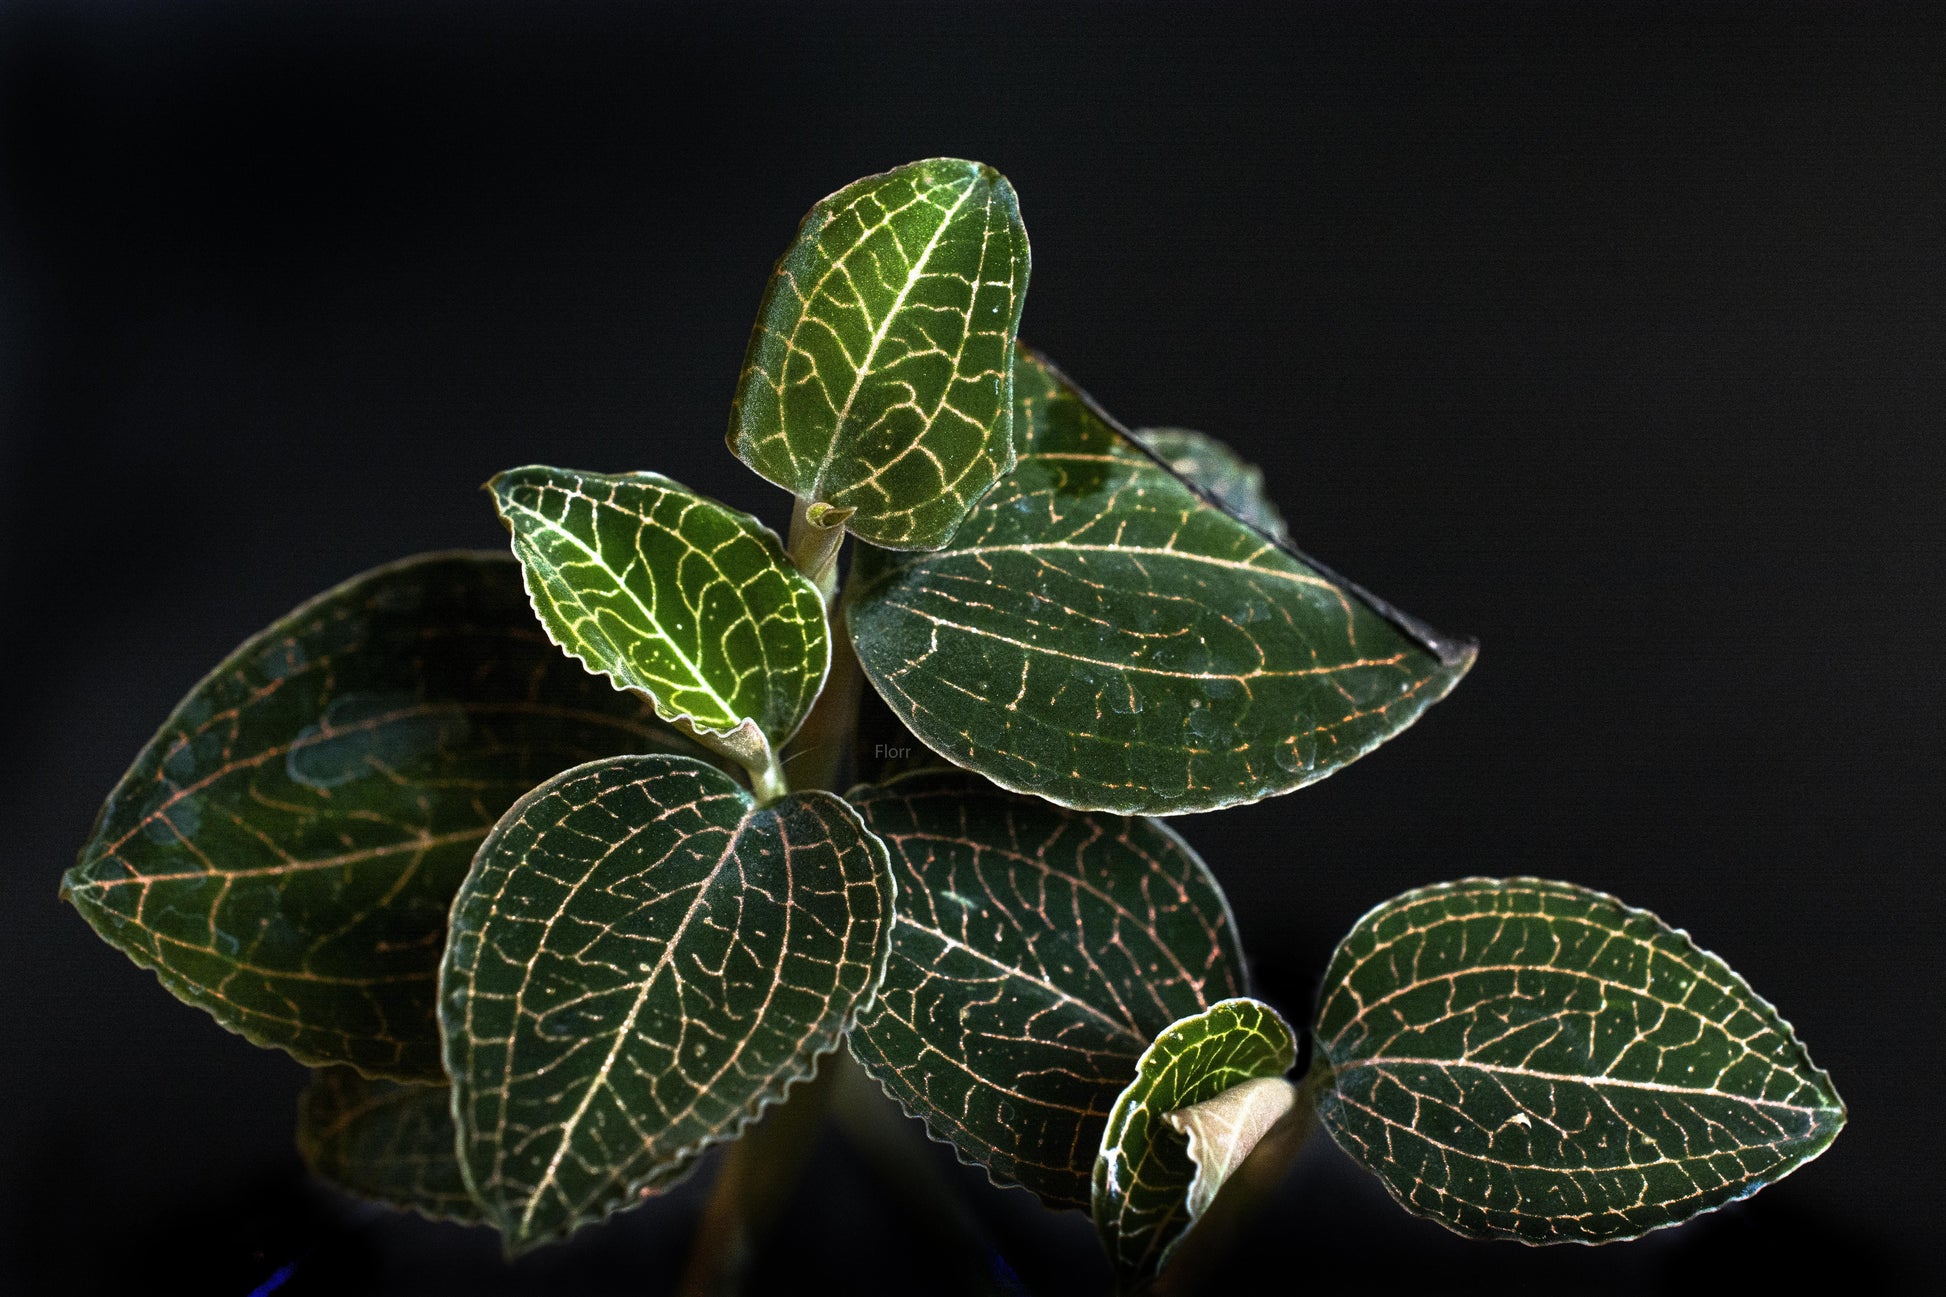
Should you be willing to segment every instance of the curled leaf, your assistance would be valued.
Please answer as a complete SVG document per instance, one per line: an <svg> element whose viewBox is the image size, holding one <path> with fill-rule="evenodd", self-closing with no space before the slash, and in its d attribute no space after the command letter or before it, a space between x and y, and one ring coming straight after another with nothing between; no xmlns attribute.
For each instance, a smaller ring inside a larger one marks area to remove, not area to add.
<svg viewBox="0 0 1946 1297"><path fill-rule="evenodd" d="M1164 1030L1141 1056L1134 1079L1116 1101L1108 1119L1093 1177L1092 1209L1097 1230L1125 1286L1155 1275L1191 1225L1190 1190L1199 1173L1169 1115L1206 1102L1248 1081L1262 1077L1281 1078L1295 1062L1296 1043L1289 1026L1271 1006L1248 998L1225 1000Z"/></svg>
<svg viewBox="0 0 1946 1297"><path fill-rule="evenodd" d="M913 772L848 795L873 833L887 844L901 891L892 956L878 1001L850 1034L852 1053L895 1099L964 1157L985 1166L996 1183L1023 1185L1051 1206L1085 1206L1107 1112L1158 1031L1244 989L1244 966L1228 904L1214 878L1190 848L1161 822L1072 811L1003 790L957 769Z"/></svg>

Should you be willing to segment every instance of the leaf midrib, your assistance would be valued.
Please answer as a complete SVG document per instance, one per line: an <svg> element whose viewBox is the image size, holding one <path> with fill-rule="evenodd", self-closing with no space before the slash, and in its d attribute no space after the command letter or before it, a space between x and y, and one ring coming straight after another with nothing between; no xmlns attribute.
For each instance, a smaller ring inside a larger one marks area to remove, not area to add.
<svg viewBox="0 0 1946 1297"><path fill-rule="evenodd" d="M843 406L837 411L828 445L814 475L811 490L813 498L822 499L827 475L836 456L840 439L856 399L873 367L876 353L902 309L911 288L923 274L930 257L954 218L978 186L977 176L970 181L954 203L941 218L919 257L911 266L891 306L875 329L869 346L861 362L854 367L854 380ZM848 263L848 259L862 245L862 240L834 261Z"/></svg>
<svg viewBox="0 0 1946 1297"><path fill-rule="evenodd" d="M1387 1055L1356 1060L1335 1067L1339 1075L1364 1069L1380 1070L1397 1067L1423 1067L1441 1070L1467 1070L1561 1083L1711 1098L1804 1114L1837 1113L1841 1108L1822 1105L1810 1106L1737 1094L1710 1087L1681 1086L1670 1083L1554 1072L1508 1064L1499 1064L1464 1060L1393 1056ZM1800 1081L1807 1088L1814 1088Z"/></svg>
<svg viewBox="0 0 1946 1297"><path fill-rule="evenodd" d="M727 863L734 859L747 811L731 831L722 853L697 887L696 893L652 969L643 975L637 995L621 1025L615 1031L609 1052L584 1090L580 1103L562 1126L558 1145L541 1177L531 1192L519 1225L523 1233L530 1227L545 1190L558 1184L557 1173L573 1141L573 1135L597 1093L608 1084L607 1079L657 979L670 964L691 921L703 906L710 888ZM538 950L545 950L553 928L597 869L637 835L632 832L587 870L563 899L555 917L543 932ZM674 845L678 848L689 839L687 834ZM529 964L530 973L538 959ZM650 826L645 825L635 831L640 832Z"/></svg>
<svg viewBox="0 0 1946 1297"><path fill-rule="evenodd" d="M741 717L741 710L719 694L697 665L662 627L658 618L603 557L571 531L531 506L509 496L510 505L537 520L546 528L571 542L613 579L616 587L642 612L652 634L668 647L696 683L696 687L718 705L722 714L733 724ZM610 508L645 525L649 525L649 518L585 496L595 509ZM574 587L550 564L557 582L571 591ZM575 603L588 607L576 591ZM671 703L670 711L682 712ZM661 700L656 699L658 711L662 708Z"/></svg>

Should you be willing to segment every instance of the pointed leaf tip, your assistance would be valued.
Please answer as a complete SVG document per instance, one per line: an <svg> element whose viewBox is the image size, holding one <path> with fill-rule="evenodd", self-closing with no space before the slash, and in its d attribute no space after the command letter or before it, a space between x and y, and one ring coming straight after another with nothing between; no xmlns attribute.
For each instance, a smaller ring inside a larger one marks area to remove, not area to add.
<svg viewBox="0 0 1946 1297"><path fill-rule="evenodd" d="M1022 435L1018 465L976 506L945 549L917 555L862 549L845 599L847 624L864 674L907 727L934 751L1008 788L1081 809L1160 815L1212 810L1289 792L1337 771L1411 725L1465 675L1473 656L1205 499L1110 422L1086 396L1023 347L1016 362L1016 419Z"/></svg>
<svg viewBox="0 0 1946 1297"><path fill-rule="evenodd" d="M1320 996L1316 1042L1334 1071L1319 1100L1320 1118L1340 1146L1381 1179L1401 1205L1465 1235L1536 1243L1594 1243L1635 1238L1746 1196L1823 1153L1844 1125L1846 1107L1781 1016L1720 960L1653 915L1572 883L1520 878L1471 880L1419 889L1386 902L1361 919L1334 954Z"/></svg>

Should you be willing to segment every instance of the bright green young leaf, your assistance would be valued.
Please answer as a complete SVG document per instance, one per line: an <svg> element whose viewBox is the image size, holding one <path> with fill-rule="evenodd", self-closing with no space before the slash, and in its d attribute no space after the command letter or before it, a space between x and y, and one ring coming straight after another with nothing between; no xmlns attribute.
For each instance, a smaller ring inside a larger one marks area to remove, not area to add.
<svg viewBox="0 0 1946 1297"><path fill-rule="evenodd" d="M619 694L560 655L535 622L513 562L503 554L429 554L367 572L307 603L241 646L185 697L110 795L62 891L103 937L228 1028L317 1066L346 1062L370 1074L441 1081L435 986L449 905L476 847L503 810L534 785L568 766L618 752L697 751L634 696Z"/></svg>
<svg viewBox="0 0 1946 1297"><path fill-rule="evenodd" d="M857 181L815 205L773 274L759 309L733 406L728 441L733 452L762 476L805 500L853 510L847 529L877 545L925 550L947 542L970 506L1013 464L1011 355L1029 274L1029 248L1012 187L990 166L956 159L930 159Z"/></svg>
<svg viewBox="0 0 1946 1297"><path fill-rule="evenodd" d="M706 1146L735 1137L837 1043L881 981L891 945L894 886L885 850L843 801L825 792L796 793L762 808L727 774L694 760L651 756L595 762L557 777L511 807L483 846L454 906L452 936L441 981L442 1015L464 1174L512 1253L564 1235L672 1182Z"/></svg>
<svg viewBox="0 0 1946 1297"><path fill-rule="evenodd" d="M1316 1039L1336 1073L1319 1101L1321 1119L1341 1146L1380 1178L1405 1208L1472 1237L1587 1243L1633 1238L1748 1195L1822 1153L1845 1123L1845 1106L1777 1012L1721 961L1648 913L1572 884L1524 879L1468 880L1405 893L1368 913L1338 947L1322 987Z"/></svg>
<svg viewBox="0 0 1946 1297"><path fill-rule="evenodd" d="M918 771L849 795L868 826L890 848L900 896L891 963L877 1005L863 1016L850 1038L854 1055L905 1109L1002 1185L1022 1184L1051 1206L1085 1206L1107 1112L1154 1036L1169 1024L1243 991L1244 967L1227 901L1192 849L1159 822L1076 812L1002 790L957 770Z"/></svg>
<svg viewBox="0 0 1946 1297"><path fill-rule="evenodd" d="M455 1151L456 1135L451 1113L451 1091L447 1086L411 1085L368 1079L348 1067L317 1070L299 1102L297 1142L302 1157L316 1174L348 1193L436 1219L475 1225L483 1220L464 1183Z"/></svg>
<svg viewBox="0 0 1946 1297"><path fill-rule="evenodd" d="M1167 1121L1168 1115L1209 1101L1256 1078L1282 1077L1295 1063L1296 1043L1290 1028L1272 1007L1253 999L1229 999L1167 1028L1140 1057L1134 1079L1113 1103L1093 1174L1092 1207L1097 1230L1125 1285L1131 1285L1156 1273L1191 1223L1189 1193L1199 1170L1189 1157L1186 1138Z"/></svg>
<svg viewBox="0 0 1946 1297"><path fill-rule="evenodd" d="M922 555L863 550L855 566L847 620L864 672L898 716L931 748L1005 786L1079 808L1159 815L1209 810L1287 792L1330 774L1403 729L1455 685L1474 660L1473 646L1447 641L1210 505L1142 450L1051 368L1023 349L1016 365L1017 428L1023 433L1018 466L972 512L947 549Z"/></svg>
<svg viewBox="0 0 1946 1297"><path fill-rule="evenodd" d="M822 596L788 561L776 536L754 518L699 495L658 474L644 472L612 476L531 465L501 474L489 483L541 621L558 645L619 687L649 696L662 716L723 736L749 719L776 746L793 733L819 693L830 661Z"/></svg>
<svg viewBox="0 0 1946 1297"><path fill-rule="evenodd" d="M1266 493L1262 471L1238 455L1222 441L1201 432L1174 428L1134 429L1131 437L1166 463L1171 470L1207 492L1224 510L1282 542L1290 540L1286 521Z"/></svg>

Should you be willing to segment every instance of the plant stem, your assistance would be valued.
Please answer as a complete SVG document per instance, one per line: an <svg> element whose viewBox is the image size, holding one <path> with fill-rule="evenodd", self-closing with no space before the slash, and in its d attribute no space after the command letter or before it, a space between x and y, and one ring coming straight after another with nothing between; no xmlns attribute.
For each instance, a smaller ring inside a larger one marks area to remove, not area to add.
<svg viewBox="0 0 1946 1297"><path fill-rule="evenodd" d="M683 1297L725 1297L738 1291L759 1243L789 1199L829 1109L843 1049L825 1058L815 1079L794 1089L783 1103L731 1145L720 1162L677 1292Z"/></svg>
<svg viewBox="0 0 1946 1297"><path fill-rule="evenodd" d="M680 719L674 723L677 728L707 748L735 762L744 769L751 782L752 790L760 805L766 805L785 795L789 789L776 753L768 739L754 721L747 719L725 736L703 730L686 720Z"/></svg>
<svg viewBox="0 0 1946 1297"><path fill-rule="evenodd" d="M845 536L843 523L855 512L850 509L835 509L826 504L799 499L794 504L787 551L791 561L818 589L828 609L834 606L838 580L836 561Z"/></svg>

